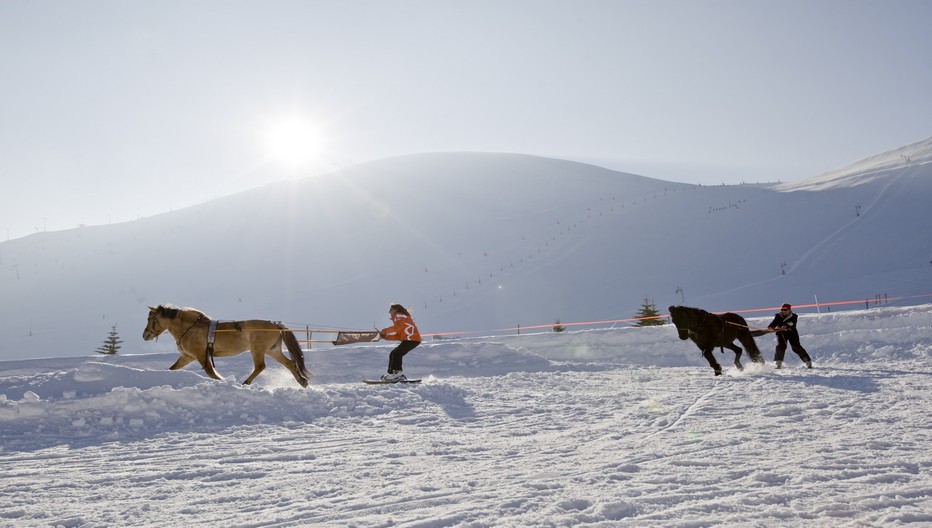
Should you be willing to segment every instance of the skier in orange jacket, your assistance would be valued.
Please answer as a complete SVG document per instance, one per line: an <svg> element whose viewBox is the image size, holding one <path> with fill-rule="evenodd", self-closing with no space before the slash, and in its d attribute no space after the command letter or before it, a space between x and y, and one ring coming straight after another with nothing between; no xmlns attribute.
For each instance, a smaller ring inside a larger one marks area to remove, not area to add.
<svg viewBox="0 0 932 528"><path fill-rule="evenodd" d="M410 351L417 347L421 341L421 336L408 310L399 304L391 304L389 312L393 325L378 331L382 339L402 341L389 355L387 374L380 377L384 381L403 381L407 378L403 375L402 358Z"/></svg>

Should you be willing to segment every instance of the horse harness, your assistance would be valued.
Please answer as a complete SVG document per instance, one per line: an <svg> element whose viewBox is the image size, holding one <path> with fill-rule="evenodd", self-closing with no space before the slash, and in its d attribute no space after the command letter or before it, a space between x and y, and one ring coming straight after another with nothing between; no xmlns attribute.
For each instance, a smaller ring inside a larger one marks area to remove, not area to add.
<svg viewBox="0 0 932 528"><path fill-rule="evenodd" d="M216 332L218 321L214 320L210 320L209 322L207 338L207 345L206 354L210 361L212 366L216 368L214 360L214 344Z"/></svg>
<svg viewBox="0 0 932 528"><path fill-rule="evenodd" d="M205 319L205 316L201 315L186 329L185 330L178 339L178 341L181 341L190 330L204 319Z"/></svg>
<svg viewBox="0 0 932 528"><path fill-rule="evenodd" d="M216 368L214 357L214 345L218 326L221 321L217 320L212 320L203 315L201 315L185 330L177 341L181 341L190 330L206 319L208 323L208 332L206 338L206 354L207 358L210 362L212 367ZM236 330L240 330L238 322L233 321Z"/></svg>

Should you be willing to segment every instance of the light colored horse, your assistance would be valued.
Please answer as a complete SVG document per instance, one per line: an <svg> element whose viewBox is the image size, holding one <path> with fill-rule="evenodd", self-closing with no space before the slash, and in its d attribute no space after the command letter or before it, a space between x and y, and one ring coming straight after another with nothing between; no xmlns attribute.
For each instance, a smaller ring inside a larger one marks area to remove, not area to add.
<svg viewBox="0 0 932 528"><path fill-rule="evenodd" d="M196 359L210 378L222 379L215 371L212 358L233 356L249 350L255 367L243 384L250 384L265 368L265 356L267 355L287 368L302 387L307 387L311 374L305 367L303 353L293 333L280 323L262 320L229 321L217 322L213 345L209 347L208 338L211 319L203 313L193 308L178 308L167 304L149 308L148 322L143 334L143 340L150 341L167 330L174 338L181 357L169 369L177 371ZM291 359L285 356L281 349L283 341L290 352Z"/></svg>

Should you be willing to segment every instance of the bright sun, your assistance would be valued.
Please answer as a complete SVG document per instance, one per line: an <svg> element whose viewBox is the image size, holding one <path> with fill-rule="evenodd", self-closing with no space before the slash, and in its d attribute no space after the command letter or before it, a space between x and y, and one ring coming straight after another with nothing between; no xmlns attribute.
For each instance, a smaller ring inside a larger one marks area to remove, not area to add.
<svg viewBox="0 0 932 528"><path fill-rule="evenodd" d="M320 130L305 119L298 117L290 117L271 122L264 131L263 137L267 154L274 161L292 169L299 169L306 166L317 159L321 152L322 142Z"/></svg>

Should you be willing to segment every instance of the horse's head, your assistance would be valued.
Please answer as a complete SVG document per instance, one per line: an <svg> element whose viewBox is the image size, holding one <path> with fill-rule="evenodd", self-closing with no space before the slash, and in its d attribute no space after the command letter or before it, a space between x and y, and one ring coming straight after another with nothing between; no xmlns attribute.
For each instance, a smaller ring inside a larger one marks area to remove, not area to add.
<svg viewBox="0 0 932 528"><path fill-rule="evenodd" d="M678 332L678 336L681 340L685 340L689 339L689 315L687 311L684 307L676 306L669 306L668 309L673 323L676 327Z"/></svg>
<svg viewBox="0 0 932 528"><path fill-rule="evenodd" d="M146 342L156 338L166 330L160 320L159 310L163 307L158 307L158 308L150 306L147 325L143 333L143 338Z"/></svg>
<svg viewBox="0 0 932 528"><path fill-rule="evenodd" d="M200 322L211 320L202 312L192 308L179 308L175 307L170 304L164 304L157 307L149 307L149 311L148 322L143 334L144 340L148 341L156 338L164 332L179 324L191 326Z"/></svg>

